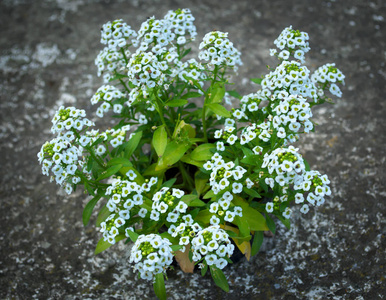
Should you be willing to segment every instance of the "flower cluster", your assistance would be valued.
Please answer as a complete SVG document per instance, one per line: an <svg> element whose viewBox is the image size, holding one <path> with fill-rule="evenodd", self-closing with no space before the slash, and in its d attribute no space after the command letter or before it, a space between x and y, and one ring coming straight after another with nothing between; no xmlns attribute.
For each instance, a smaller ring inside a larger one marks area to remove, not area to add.
<svg viewBox="0 0 386 300"><path fill-rule="evenodd" d="M123 105L119 101L124 97L123 93L117 88L113 86L108 85L104 85L99 88L95 94L91 99L91 104L95 105L100 102L102 103L97 110L96 115L101 118L112 108L113 108L114 113L118 114L122 112Z"/></svg>
<svg viewBox="0 0 386 300"><path fill-rule="evenodd" d="M164 72L169 68L166 60L159 61L157 55L153 54L153 52L141 52L133 54L128 64L129 71L128 72L129 79L131 80L132 84L136 86L130 93L130 102L126 102L129 106L136 100L140 89L147 96L147 89L153 88L157 85L158 86L162 86L166 76Z"/></svg>
<svg viewBox="0 0 386 300"><path fill-rule="evenodd" d="M138 32L138 41L141 41L140 47L141 51L150 50L154 51L154 48L165 47L173 43L181 46L185 44L190 40L194 40L195 36L197 35L196 28L193 23L194 18L189 9L179 9L175 11L169 11L162 20L157 20L153 17L149 18L146 22L142 23L140 30Z"/></svg>
<svg viewBox="0 0 386 300"><path fill-rule="evenodd" d="M190 214L186 214L181 217L181 221L178 225L174 224L171 224L168 230L168 234L169 233L174 237L179 237L179 245L183 247L180 251L185 252L185 246L189 244L191 244L192 239L196 236L198 232L202 230L202 228L198 223L194 223L194 221L191 215Z"/></svg>
<svg viewBox="0 0 386 300"><path fill-rule="evenodd" d="M157 183L157 178L153 177L150 181L144 183L142 186L133 181L137 176L133 170L129 170L126 175L131 180L123 180L119 177L113 180L112 184L106 189L106 196L110 197L106 205L106 207L111 213L106 220L101 223L101 228L100 232L102 232L104 240L112 244L115 244L115 237L119 234L119 230L132 216L137 214L144 218L146 216L147 212L146 208L141 207L143 204L143 197L142 193L150 190L153 185Z"/></svg>
<svg viewBox="0 0 386 300"><path fill-rule="evenodd" d="M275 114L272 120L273 127L277 130L277 136L284 139L291 134L295 134L299 131L302 126L304 126L304 132L309 133L313 128L313 123L309 120L312 116L310 105L301 95L290 95L282 99L276 103L273 102L271 105L272 110Z"/></svg>
<svg viewBox="0 0 386 300"><path fill-rule="evenodd" d="M281 50L279 55L275 49L271 49L271 55L278 55L279 59L284 60L288 60L291 55L296 59L303 63L305 62L304 56L310 49L308 41L309 38L307 33L292 29L292 26L291 26L284 29L279 36L274 42L277 48Z"/></svg>
<svg viewBox="0 0 386 300"><path fill-rule="evenodd" d="M126 46L127 45L135 43L134 41L137 34L134 30L132 30L130 26L126 24L123 20L119 19L112 22L108 22L103 25L101 35L101 43L107 45L109 50L115 51Z"/></svg>
<svg viewBox="0 0 386 300"><path fill-rule="evenodd" d="M209 183L214 193L217 194L222 191L231 187L232 194L237 194L241 193L243 188L242 179L246 171L242 166L236 166L234 162L226 162L223 158L219 153L215 153L209 161L204 164L204 168L211 171L210 176Z"/></svg>
<svg viewBox="0 0 386 300"><path fill-rule="evenodd" d="M71 144L71 142L63 138L58 137L44 144L38 154L39 162L42 166L42 174L49 176L50 169L55 178L56 183L62 186L69 195L73 190L72 184L76 184L80 181L80 177L75 173L78 169L78 164L79 156L83 153L81 148Z"/></svg>
<svg viewBox="0 0 386 300"><path fill-rule="evenodd" d="M93 122L86 118L86 114L84 110L77 109L74 107L68 107L66 108L62 106L57 110L52 120L53 125L51 129L52 133L58 133L63 135L67 131L74 131L72 130L81 131L85 126L89 127L95 125Z"/></svg>
<svg viewBox="0 0 386 300"><path fill-rule="evenodd" d="M141 235L139 236L131 250L129 262L135 263L134 268L139 272L142 279L152 280L155 275L166 271L166 270L170 265L172 263L173 257L171 246L171 242L166 238L162 238L156 234L151 234L147 235Z"/></svg>
<svg viewBox="0 0 386 300"><path fill-rule="evenodd" d="M287 147L289 148L278 148L270 153L265 153L262 168L267 168L268 172L271 175L265 179L266 184L273 188L275 187L275 182L282 187L289 184L293 183L300 177L301 178L305 171L305 165L301 156L298 152L298 149L292 146Z"/></svg>
<svg viewBox="0 0 386 300"><path fill-rule="evenodd" d="M223 64L227 66L234 67L237 71L237 65L242 65L240 57L241 53L234 47L232 41L231 43L227 37L228 33L217 31L212 31L214 32L207 33L204 38L199 47L200 51L199 56L200 59L211 63L211 64L219 66Z"/></svg>
<svg viewBox="0 0 386 300"><path fill-rule="evenodd" d="M273 96L274 99L281 93L286 92L292 95L296 95L298 94L304 97L314 99L315 103L317 100L317 90L310 78L310 72L305 66L301 66L300 62L292 61L284 61L273 71L266 75L261 83L263 90L266 90L266 96Z"/></svg>
<svg viewBox="0 0 386 300"><path fill-rule="evenodd" d="M173 188L170 193L169 188L165 187L161 189L161 190L154 194L153 199L152 209L150 217L153 220L158 221L161 214L167 216L167 222L174 223L179 219L180 213L185 213L188 207L186 203L179 200L185 193L181 190Z"/></svg>
<svg viewBox="0 0 386 300"><path fill-rule="evenodd" d="M342 97L342 93L340 89L336 83L337 82L344 84L344 80L345 76L343 74L340 70L336 68L334 63L330 64L326 64L319 68L313 73L311 77L312 81L316 84L325 85L325 87L329 88L330 93L338 97Z"/></svg>
<svg viewBox="0 0 386 300"><path fill-rule="evenodd" d="M234 249L234 245L230 241L228 234L222 229L217 225L212 225L201 231L197 235L192 241L193 261L199 261L204 258L205 263L210 266L214 264L217 268L222 269L228 264L227 258L229 258L233 253Z"/></svg>

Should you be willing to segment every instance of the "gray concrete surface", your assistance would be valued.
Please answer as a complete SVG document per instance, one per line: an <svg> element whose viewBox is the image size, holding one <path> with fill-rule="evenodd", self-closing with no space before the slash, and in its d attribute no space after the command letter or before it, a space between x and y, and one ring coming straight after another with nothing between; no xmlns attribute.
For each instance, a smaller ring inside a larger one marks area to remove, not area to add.
<svg viewBox="0 0 386 300"><path fill-rule="evenodd" d="M241 51L244 64L240 69L236 87L246 93L256 90L245 78L258 77L266 71L265 66L275 62L268 54L274 40L284 27L291 25L309 33L311 50L308 56L309 69L334 61L347 77L342 99L335 104L320 107L314 113L319 124L315 133L301 139L299 146L313 168L328 174L332 184L333 196L321 207L305 216L296 216L293 228L288 231L281 228L261 253L248 262L243 260L225 271L232 289L227 295L214 285L210 277L183 274L179 271L170 273L167 288L170 299L385 299L385 213L385 154L386 14L386 1L326 1L270 1L266 0L246 1L189 1L175 0L151 1L51 0L42 1L2 0L0 4L0 183L0 244L0 299L155 299L151 284L135 277L128 263L125 246L121 244L98 256L92 255L99 236L93 225L84 228L81 221L82 210L88 198L79 191L69 197L60 192L57 186L41 173L36 156L43 142L52 138L49 132L51 116L59 104L72 105L94 112L89 100L100 84L93 61L102 47L99 43L100 26L107 21L122 18L136 30L148 16L162 17L170 9L188 7L192 10L200 39L207 32L214 29L229 32L229 37Z"/></svg>

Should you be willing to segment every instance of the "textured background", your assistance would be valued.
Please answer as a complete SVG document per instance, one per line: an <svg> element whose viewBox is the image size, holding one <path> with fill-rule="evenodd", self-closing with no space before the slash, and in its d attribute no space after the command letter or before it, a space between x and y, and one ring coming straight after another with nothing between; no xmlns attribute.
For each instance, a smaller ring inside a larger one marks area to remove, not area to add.
<svg viewBox="0 0 386 300"><path fill-rule="evenodd" d="M310 70L326 63L334 61L347 77L342 99L317 109L314 114L319 125L314 133L302 138L298 145L311 167L329 175L333 193L324 206L312 211L304 217L296 214L293 228L288 231L280 227L277 234L265 244L264 251L249 261L241 261L225 271L232 288L227 295L214 285L210 277L170 272L167 289L171 299L385 299L385 289L385 141L386 27L386 1L274 1L270 0L242 1L238 0L194 1L171 0L149 1L54 0L41 1L2 0L0 4L0 183L1 210L0 215L0 299L154 299L151 283L137 279L128 263L125 248L121 244L98 256L92 254L99 235L93 225L84 228L81 222L82 209L88 199L80 191L68 197L63 195L55 184L41 174L36 155L44 141L53 138L49 131L51 117L59 104L74 105L93 113L89 100L100 84L93 61L103 46L99 44L101 24L121 17L136 30L146 18L154 15L160 19L170 9L189 7L193 13L198 32L197 45L206 32L216 29L227 32L237 48L241 50L244 66L240 68L236 88L244 94L257 90L246 78L257 77L266 72L265 65L277 63L268 54L274 40L284 27L291 25L309 33L311 50L307 55Z"/></svg>

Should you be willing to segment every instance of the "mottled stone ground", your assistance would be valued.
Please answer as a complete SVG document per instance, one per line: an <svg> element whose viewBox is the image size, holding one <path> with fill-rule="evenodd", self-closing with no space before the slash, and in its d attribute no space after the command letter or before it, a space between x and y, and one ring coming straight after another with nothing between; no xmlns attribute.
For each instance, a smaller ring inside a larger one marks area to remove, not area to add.
<svg viewBox="0 0 386 300"><path fill-rule="evenodd" d="M60 104L73 105L91 112L90 97L101 84L92 61L100 50L99 37L101 24L121 17L136 30L148 16L162 17L170 9L190 7L195 17L200 40L205 33L214 29L229 32L229 37L243 54L244 65L239 72L237 88L246 93L256 90L246 78L257 77L266 71L265 65L276 63L268 54L273 41L284 27L291 25L309 33L311 48L308 63L310 69L333 61L347 75L343 96L335 105L321 107L314 113L319 124L315 133L303 138L299 144L303 154L311 163L311 167L329 175L332 185L333 195L325 205L305 216L295 216L295 226L289 231L282 228L261 253L248 262L242 261L225 271L232 289L227 295L214 285L210 277L172 273L166 286L171 299L385 299L385 289L385 213L385 151L386 17L386 3L382 1L229 1L193 1L171 0L153 1L49 0L45 1L1 0L0 5L0 164L1 196L0 229L0 299L149 299L155 297L150 284L136 277L128 264L125 247L121 244L98 256L92 254L99 235L92 225L84 228L81 222L81 213L87 199L80 191L69 197L59 192L58 187L41 174L36 155L43 142L52 138L49 131L51 116Z"/></svg>

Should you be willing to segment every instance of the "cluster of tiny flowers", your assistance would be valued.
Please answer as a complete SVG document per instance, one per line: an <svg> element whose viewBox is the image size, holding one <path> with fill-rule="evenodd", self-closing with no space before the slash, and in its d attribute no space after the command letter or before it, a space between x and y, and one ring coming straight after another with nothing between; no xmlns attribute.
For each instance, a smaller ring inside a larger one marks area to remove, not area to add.
<svg viewBox="0 0 386 300"><path fill-rule="evenodd" d="M193 261L200 261L204 257L206 264L210 266L213 265L222 270L229 262L225 259L230 257L233 253L234 249L234 245L230 241L228 234L222 229L217 225L212 225L201 231L197 235L192 241L192 249L193 255L192 257Z"/></svg>
<svg viewBox="0 0 386 300"><path fill-rule="evenodd" d="M168 64L166 60L159 61L157 55L151 52L140 52L132 55L132 56L128 64L128 73L129 79L135 87L130 93L130 100L127 104L130 106L136 99L138 95L140 89L145 93L149 88L153 88L156 86L162 86L165 79L165 75L164 72L169 68Z"/></svg>
<svg viewBox="0 0 386 300"><path fill-rule="evenodd" d="M177 44L181 45L185 44L190 40L194 40L197 35L196 28L193 23L195 19L191 13L190 9L184 8L186 9L179 9L175 11L170 11L165 15L164 19L169 22L169 27L171 32L175 34L175 39ZM186 36L188 32L189 36Z"/></svg>
<svg viewBox="0 0 386 300"><path fill-rule="evenodd" d="M314 83L314 84L325 85L326 85L326 88L329 88L330 93L338 97L342 97L342 93L339 87L338 87L336 83L338 82L344 84L344 80L345 76L344 75L340 70L335 67L335 63L331 63L333 64L326 64L320 67L312 74L311 79Z"/></svg>
<svg viewBox="0 0 386 300"><path fill-rule="evenodd" d="M252 115L256 114L254 113L259 110L259 106L262 101L267 101L267 98L263 95L261 90L259 90L259 91L255 93L251 93L242 97L240 101L240 108L243 113L249 115L248 112L253 114L250 115ZM237 119L242 119L240 118L239 118Z"/></svg>
<svg viewBox="0 0 386 300"><path fill-rule="evenodd" d="M304 64L304 60L305 62L304 56L310 49L308 41L309 38L307 33L292 29L292 26L291 26L284 29L279 36L274 42L277 48L281 50L278 55L276 49L271 49L270 54L273 55L277 55L279 59L284 60L288 60L292 54L295 59L297 59Z"/></svg>
<svg viewBox="0 0 386 300"><path fill-rule="evenodd" d="M105 131L101 133L97 130L87 131L84 136L81 137L80 142L83 147L93 144L97 140L101 138L103 142L110 142L111 146L115 148L123 144L125 141L126 132L130 130L131 126L129 125L125 125L118 129L110 129ZM96 154L103 155L106 151L105 145L99 145L96 149ZM130 139L132 135L130 135Z"/></svg>
<svg viewBox="0 0 386 300"><path fill-rule="evenodd" d="M48 142L44 143L38 155L39 162L42 166L42 174L49 176L49 170L53 173L56 183L62 186L69 195L73 190L72 185L79 183L81 179L75 174L78 169L78 162L79 158L82 154L82 150L81 147L74 146L64 138L58 137Z"/></svg>
<svg viewBox="0 0 386 300"><path fill-rule="evenodd" d="M115 51L126 46L131 44L135 44L135 38L138 34L128 25L120 19L121 20L116 20L112 22L109 22L103 25L101 35L101 43L107 45L108 49Z"/></svg>
<svg viewBox="0 0 386 300"><path fill-rule="evenodd" d="M271 125L269 121L260 124L256 124L254 123L249 126L243 128L240 135L240 144L243 145L253 141L254 140L258 138L261 141L265 142L269 142L271 137L271 132L270 127Z"/></svg>
<svg viewBox="0 0 386 300"><path fill-rule="evenodd" d="M167 215L166 221L170 223L176 223L181 213L186 213L188 205L180 200L184 193L183 191L178 189L174 188L170 191L170 189L164 186L161 190L154 194L153 199L152 210L150 215L150 219L157 221L159 221L160 215Z"/></svg>
<svg viewBox="0 0 386 300"><path fill-rule="evenodd" d="M126 175L131 180L123 180L119 178L114 179L110 186L106 190L106 196L110 197L106 205L107 208L111 213L105 221L101 223L100 233L102 231L104 240L112 244L115 244L115 238L119 233L119 228L123 226L130 218L132 213L138 213L141 217L145 217L147 212L146 209L140 207L143 203L143 198L142 193L145 191L149 191L153 185L157 183L157 178L153 177L142 185L140 185L133 181L137 176L134 171L129 171Z"/></svg>
<svg viewBox="0 0 386 300"><path fill-rule="evenodd" d="M134 269L139 272L142 279L152 280L155 275L166 271L166 270L173 260L173 255L171 247L171 242L166 238L162 238L156 234L151 234L147 235L141 235L139 236L131 250L130 257L129 261L132 263L135 262Z"/></svg>
<svg viewBox="0 0 386 300"><path fill-rule="evenodd" d="M176 65L176 67L171 70L172 72L171 77L175 77L178 76L180 80L184 81L185 82L189 82L190 79L188 79L185 77L191 78L198 81L198 83L202 86L204 85L204 81L207 79L207 75L204 73L205 69L202 65L202 64L198 62L193 58L185 62L178 61ZM199 90L198 91L199 93L203 93Z"/></svg>
<svg viewBox="0 0 386 300"><path fill-rule="evenodd" d="M215 153L203 166L205 170L211 171L209 182L212 189L215 194L217 194L222 191L230 187L233 194L238 194L242 192L243 188L242 179L244 175L247 171L241 166L236 166L234 162L225 162L223 158L219 153Z"/></svg>
<svg viewBox="0 0 386 300"><path fill-rule="evenodd" d="M304 202L304 198L303 194L308 192L306 199L309 204L318 206L322 205L325 201L325 196L331 195L331 191L328 185L330 182L327 175L321 175L318 171L312 170L304 173L303 178L294 184L294 190L297 190L302 193L298 193L295 197L295 203L299 204ZM308 205L304 204L301 210L302 213L307 213L309 209Z"/></svg>
<svg viewBox="0 0 386 300"><path fill-rule="evenodd" d="M224 140L227 144L232 145L233 145L238 141L238 137L236 132L236 128L234 127L235 121L231 119L226 119L225 121L225 125L224 130L222 129L216 130L214 136L216 139L220 139ZM220 151L224 151L225 149L223 146L222 149L217 149Z"/></svg>
<svg viewBox="0 0 386 300"><path fill-rule="evenodd" d="M104 73L103 80L106 84L112 78L112 74L119 73L119 71L125 68L126 64L126 58L132 55L128 47L132 46L136 47L138 43L136 39L137 33L128 25L121 20L115 20L115 21L104 24L101 31L101 43L107 45L98 55L95 60L95 64L98 69L97 75L100 76Z"/></svg>
<svg viewBox="0 0 386 300"><path fill-rule="evenodd" d="M171 44L176 44L180 46L186 44L189 40L193 40L196 35L196 28L193 23L194 19L189 9L179 9L175 11L169 11L162 20L157 20L153 17L149 18L146 22L143 22L139 31L138 32L138 40L140 44L139 50L143 51L153 51L160 47L166 47Z"/></svg>
<svg viewBox="0 0 386 300"><path fill-rule="evenodd" d="M125 60L125 56L130 56L130 52L128 49L123 52L112 50L107 47L105 47L97 56L95 60L95 64L98 68L97 75L100 76L105 72L106 72L103 77L105 83L109 82L111 78L111 73L117 72L122 69L125 68L126 64Z"/></svg>
<svg viewBox="0 0 386 300"><path fill-rule="evenodd" d="M214 31L206 34L203 40L200 44L199 49L200 49L199 56L200 59L209 62L214 65L218 65L219 66L223 64L227 66L232 67L237 71L237 65L242 65L241 58L240 59L241 53L232 45L234 44L227 39L228 33L218 31Z"/></svg>
<svg viewBox="0 0 386 300"><path fill-rule="evenodd" d="M266 184L273 188L275 187L275 182L282 187L290 184L295 182L300 177L302 177L305 171L305 165L301 156L297 151L299 150L293 147L292 145L287 148L278 148L270 153L265 153L262 168L268 168L268 173L272 176L265 179Z"/></svg>
<svg viewBox="0 0 386 300"><path fill-rule="evenodd" d="M194 221L191 215L187 214L180 217L181 221L178 225L176 224L171 224L168 230L168 233L172 235L174 237L179 237L179 244L183 247L181 250L183 253L185 250L185 246L191 243L191 241L202 228L198 223L194 223Z"/></svg>
<svg viewBox="0 0 386 300"><path fill-rule="evenodd" d="M300 95L307 98L308 97L312 99L316 102L318 96L317 89L313 83L310 78L310 72L305 66L301 66L299 62L293 61L283 61L276 69L265 76L261 83L262 87L266 92L266 96L276 98L280 93L287 92L288 94L295 95L299 94Z"/></svg>
<svg viewBox="0 0 386 300"><path fill-rule="evenodd" d="M61 106L57 111L54 116L52 120L53 125L51 129L52 134L59 133L61 136L65 134L66 131L71 131L73 130L80 131L86 127L92 126L96 125L93 122L86 118L86 114L84 110L80 110L73 107L67 107Z"/></svg>
<svg viewBox="0 0 386 300"><path fill-rule="evenodd" d="M322 176L318 171L306 171L303 175L296 177L293 187L295 194L291 196L291 199L295 201L296 204L301 204L300 212L304 214L308 213L310 209L310 205L314 206L314 205L318 206L322 205L325 201L325 196L331 195L331 191L328 185L330 182L326 174ZM274 197L273 202L266 202L266 212L271 213L275 211L279 213L281 210L281 204L286 201L290 201L289 195L287 192L288 188L284 187L282 190L283 194L280 198L279 196ZM282 216L289 219L292 213L292 209L288 207L282 212Z"/></svg>
<svg viewBox="0 0 386 300"><path fill-rule="evenodd" d="M112 108L115 114L121 113L123 107L122 104L118 103L118 100L121 100L124 96L120 90L113 86L108 85L104 85L99 88L95 94L91 99L91 104L95 105L100 102L102 103L98 108L96 114L99 117L103 117L105 113L106 113Z"/></svg>
<svg viewBox="0 0 386 300"><path fill-rule="evenodd" d="M310 105L306 100L306 99L299 95L290 95L282 99L278 103L272 102L271 106L272 110L276 115L272 117L272 123L273 127L277 130L277 137L284 139L286 138L288 134L298 133L303 124L304 127L304 132L309 133L313 128L313 123L309 120L312 116Z"/></svg>
<svg viewBox="0 0 386 300"><path fill-rule="evenodd" d="M242 217L242 208L239 206L235 206L231 207L231 203L233 199L233 195L227 190L217 201L211 203L209 211L212 215L210 221L210 225L218 225L221 223L232 222L236 216ZM241 191L239 189L237 192ZM234 186L234 184L231 185Z"/></svg>

